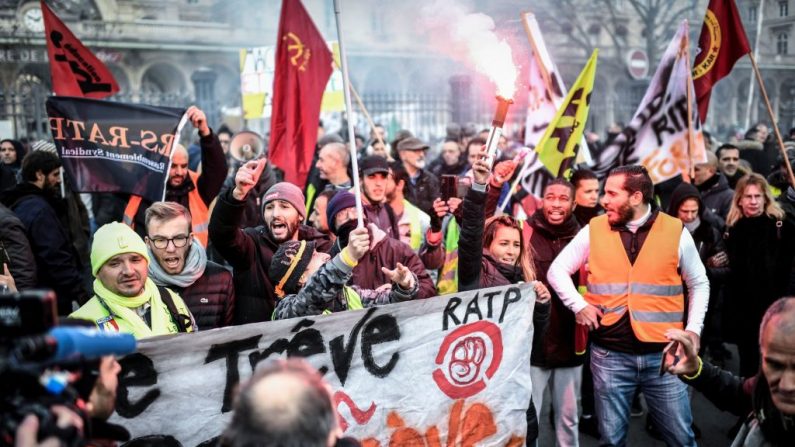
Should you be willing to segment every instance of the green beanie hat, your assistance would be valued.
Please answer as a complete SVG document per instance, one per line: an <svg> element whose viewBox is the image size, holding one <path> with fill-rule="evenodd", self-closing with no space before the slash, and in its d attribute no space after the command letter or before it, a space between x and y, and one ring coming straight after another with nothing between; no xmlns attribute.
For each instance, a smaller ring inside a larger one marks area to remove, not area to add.
<svg viewBox="0 0 795 447"><path fill-rule="evenodd" d="M134 230L127 225L119 222L113 222L102 226L95 232L90 256L91 260L92 273L95 277L98 271L107 260L114 256L124 253L136 253L141 255L149 262L150 260L145 242L141 238Z"/></svg>

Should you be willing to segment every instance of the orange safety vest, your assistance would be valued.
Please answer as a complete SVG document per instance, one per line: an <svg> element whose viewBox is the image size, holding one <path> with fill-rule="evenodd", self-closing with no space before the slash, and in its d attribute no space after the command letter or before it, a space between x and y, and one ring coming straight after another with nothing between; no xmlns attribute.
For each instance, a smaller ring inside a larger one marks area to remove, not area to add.
<svg viewBox="0 0 795 447"><path fill-rule="evenodd" d="M628 309L632 328L636 337L642 342L668 342L664 335L668 329L683 329L684 301L682 279L678 271L679 257L679 246L683 225L681 221L660 212L649 232L634 264L630 263L618 231L611 231L606 214L590 220L590 251L588 263L588 278L585 299L604 313L600 324L607 326L615 325Z"/></svg>
<svg viewBox="0 0 795 447"><path fill-rule="evenodd" d="M189 204L189 210L191 214L191 228L194 235L205 248L207 248L208 236L209 211L207 206L203 201L197 189L199 175L193 171L189 171L189 175L195 186L188 194ZM134 219L139 209L142 198L136 195L131 195L130 199L124 212L123 222L134 229Z"/></svg>

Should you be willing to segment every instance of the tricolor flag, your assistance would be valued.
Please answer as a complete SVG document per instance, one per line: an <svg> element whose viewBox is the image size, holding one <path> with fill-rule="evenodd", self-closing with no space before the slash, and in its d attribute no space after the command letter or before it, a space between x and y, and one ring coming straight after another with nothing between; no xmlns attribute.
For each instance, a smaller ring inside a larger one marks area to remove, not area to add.
<svg viewBox="0 0 795 447"><path fill-rule="evenodd" d="M610 170L621 165L642 164L647 168L654 183L659 183L690 171L691 165L706 162L705 147L697 107L691 103L692 116L688 120L688 88L693 99L693 84L689 69L688 52L689 41L687 21L683 21L664 54L638 109L629 124L615 140L601 152L592 169L601 177L606 177ZM689 135L689 120L692 124L693 136Z"/></svg>
<svg viewBox="0 0 795 447"><path fill-rule="evenodd" d="M110 96L119 91L119 86L110 71L66 26L42 0L41 9L43 17L52 83L54 93L59 96L69 96L99 99Z"/></svg>
<svg viewBox="0 0 795 447"><path fill-rule="evenodd" d="M706 119L712 87L721 79L729 74L738 59L751 52L745 31L735 4L733 0L711 0L707 9L699 40L699 49L693 67L692 74L695 92L698 104L699 114L703 123Z"/></svg>

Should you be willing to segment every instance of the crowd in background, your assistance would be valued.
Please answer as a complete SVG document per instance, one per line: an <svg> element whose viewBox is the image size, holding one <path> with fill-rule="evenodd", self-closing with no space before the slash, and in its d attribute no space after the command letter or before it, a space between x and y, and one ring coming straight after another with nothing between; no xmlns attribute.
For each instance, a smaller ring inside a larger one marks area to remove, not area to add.
<svg viewBox="0 0 795 447"><path fill-rule="evenodd" d="M0 243L4 265L0 282L8 291L47 288L56 292L59 314L93 322L100 329L128 332L139 338L326 313L420 299L444 299L444 294L531 281L536 292L532 357L533 398L528 407L528 444L537 436L536 409L542 406L546 388L552 401L555 436L559 445L578 445L578 430L596 436L609 446L626 443L626 418L638 408L638 390L647 402L650 430L670 445L694 445L697 434L687 396L687 384L698 384L703 369L714 379L703 388L727 379L711 364L722 365L731 354L726 344L737 344L741 377L758 379L764 361L759 332L767 308L779 298L795 294L795 195L781 154L766 124L756 124L743 135L720 142L707 134L707 161L696 165L692 180L679 178L654 186L642 166L618 167L604 180L580 165L569 179L555 179L546 185L540 198L510 191L511 182L520 171L521 135L501 138L493 161L483 151L488 131L453 125L435 148L403 129L393 136L377 125L367 138L356 139L364 227L359 227L350 154L345 135L325 134L321 123L313 167L305 186L282 182L283 172L268 160L267 152L251 160L236 160L230 151L232 130L210 128L203 112L192 106L187 112L198 138L188 149L175 144L164 201L152 203L123 193L77 193L61 174L61 162L53 144L42 140L26 144L8 138L0 142ZM790 408L778 403L772 385L773 405L766 411L789 416L759 422L764 439L781 442L794 439ZM686 378L659 374L662 353L670 340L678 341L681 358L692 360L699 370L675 370ZM588 133L589 149L596 153L618 135L620 124L609 127L605 138ZM639 378L615 373L640 359L657 362ZM752 437L755 429L742 417L737 430ZM789 164L795 164L795 141L786 142ZM653 298L666 300L668 308L645 307ZM756 411L758 400L748 401L738 414ZM507 196L511 199L506 214L496 210ZM783 391L792 400L795 383ZM649 291L632 291L635 284L645 285ZM628 274L633 279L619 291Z"/></svg>

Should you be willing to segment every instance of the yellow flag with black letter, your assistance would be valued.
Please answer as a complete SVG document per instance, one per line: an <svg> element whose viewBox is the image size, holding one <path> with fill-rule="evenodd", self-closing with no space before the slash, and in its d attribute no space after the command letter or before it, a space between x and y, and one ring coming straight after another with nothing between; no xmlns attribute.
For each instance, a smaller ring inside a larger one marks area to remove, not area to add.
<svg viewBox="0 0 795 447"><path fill-rule="evenodd" d="M535 149L540 160L554 177L568 177L574 164L585 127L589 109L591 94L594 82L597 62L598 50L594 50L586 65L569 91L563 103L553 118Z"/></svg>

